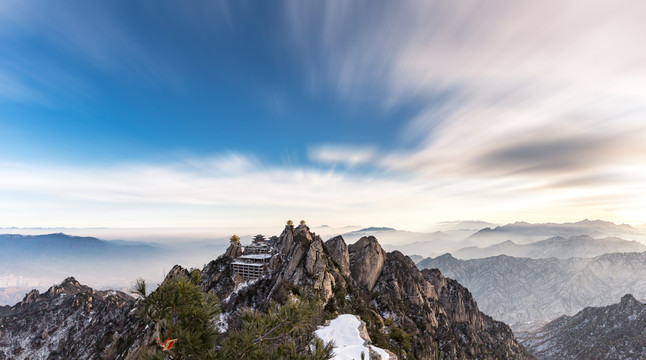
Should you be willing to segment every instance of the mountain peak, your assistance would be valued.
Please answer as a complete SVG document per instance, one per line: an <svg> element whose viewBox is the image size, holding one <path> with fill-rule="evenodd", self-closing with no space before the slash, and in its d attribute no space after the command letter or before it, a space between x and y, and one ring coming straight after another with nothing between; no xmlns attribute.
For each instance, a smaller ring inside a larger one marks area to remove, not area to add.
<svg viewBox="0 0 646 360"><path fill-rule="evenodd" d="M625 306L628 305L632 305L638 302L632 294L627 294L623 296L620 301L620 304Z"/></svg>

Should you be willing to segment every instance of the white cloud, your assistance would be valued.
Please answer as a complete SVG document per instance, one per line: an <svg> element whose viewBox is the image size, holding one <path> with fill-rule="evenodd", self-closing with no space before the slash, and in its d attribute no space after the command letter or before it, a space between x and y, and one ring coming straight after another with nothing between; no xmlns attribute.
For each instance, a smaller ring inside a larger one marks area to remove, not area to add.
<svg viewBox="0 0 646 360"><path fill-rule="evenodd" d="M319 163L336 165L337 164L344 165L351 168L358 165L376 161L377 151L371 147L358 147L344 146L325 145L321 146L313 147L308 150L308 156L310 160Z"/></svg>
<svg viewBox="0 0 646 360"><path fill-rule="evenodd" d="M325 223L340 226L350 224L378 225L421 230L442 219L478 218L502 223L518 219L534 221L556 220L573 221L582 217L601 218L618 221L637 221L635 210L644 200L645 187L633 182L627 188L601 189L595 186L579 186L575 192L556 188L547 192L534 191L541 186L550 186L539 180L521 184L506 178L488 180L444 177L435 179L378 174L360 176L337 172L295 167L285 168L263 166L238 154L230 154L215 158L190 158L175 163L115 165L98 168L0 164L1 226L34 226L148 228L223 228L244 230L250 228L279 228L286 219L306 219L313 225ZM636 169L632 168L625 171L634 174Z"/></svg>
<svg viewBox="0 0 646 360"><path fill-rule="evenodd" d="M391 150L376 164L387 170L406 173L417 179L424 179L457 199L469 193L474 204L485 198L492 200L492 211L507 211L505 204L519 204L557 214L576 206L581 214L601 210L584 199L615 196L617 200L606 202L602 210L606 214L620 213L623 207L635 208L634 203L622 196L629 192L636 199L646 198L646 174L639 165L646 163L646 49L640 45L646 25L640 17L646 10L644 1L549 1L534 2L481 1L473 2L415 1L393 2L330 2L315 4L288 2L287 13L296 51L308 62L304 65L317 79L316 84L329 87L349 102L360 101L368 96L376 97L375 103L388 107L409 102L422 104L420 113L405 124L403 147L413 150Z"/></svg>

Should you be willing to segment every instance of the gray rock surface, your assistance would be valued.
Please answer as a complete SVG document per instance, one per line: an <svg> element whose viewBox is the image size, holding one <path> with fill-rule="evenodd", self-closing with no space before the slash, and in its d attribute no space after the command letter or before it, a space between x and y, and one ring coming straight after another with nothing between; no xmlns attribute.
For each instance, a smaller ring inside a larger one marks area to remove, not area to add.
<svg viewBox="0 0 646 360"><path fill-rule="evenodd" d="M348 247L344 240L342 236L336 236L331 239L325 242L325 246L327 249L332 259L337 263L340 268L342 274L347 277L350 276L350 265Z"/></svg>
<svg viewBox="0 0 646 360"><path fill-rule="evenodd" d="M386 258L386 254L374 236L363 237L353 244L348 247L350 268L352 279L361 287L369 291L373 289L377 279L380 275Z"/></svg>

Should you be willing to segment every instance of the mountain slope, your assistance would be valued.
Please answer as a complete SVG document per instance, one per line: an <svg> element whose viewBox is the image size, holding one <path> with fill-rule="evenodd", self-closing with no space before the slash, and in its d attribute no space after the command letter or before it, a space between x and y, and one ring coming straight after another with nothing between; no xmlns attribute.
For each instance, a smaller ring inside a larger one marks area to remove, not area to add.
<svg viewBox="0 0 646 360"><path fill-rule="evenodd" d="M604 307L586 308L572 317L564 316L557 319L542 327L536 332L523 334L524 338L523 344L542 360L579 359L615 359L619 360L640 359L646 358L646 304L638 302L632 295L624 295L619 303Z"/></svg>
<svg viewBox="0 0 646 360"><path fill-rule="evenodd" d="M490 257L500 255L507 255L515 257L544 258L554 257L564 259L574 257L593 257L602 255L607 253L624 252L641 252L646 251L646 245L636 241L629 241L614 237L610 237L599 239L595 239L584 235L567 238L557 237L521 245L517 244L510 240L487 247L471 247L463 248L452 253L456 258L465 259L473 259Z"/></svg>
<svg viewBox="0 0 646 360"><path fill-rule="evenodd" d="M137 337L145 332L143 327L130 315L135 302L133 298L119 291L96 291L79 283L73 278L68 278L59 285L52 286L47 292L40 294L36 291L30 292L23 301L12 307L0 307L0 359L115 359L118 354L126 353Z"/></svg>
<svg viewBox="0 0 646 360"><path fill-rule="evenodd" d="M419 268L437 268L445 275L455 279L471 290L481 309L495 318L514 325L536 321L549 321L564 314L572 315L588 306L604 306L610 304L626 293L631 293L640 298L646 298L646 252L642 253L621 253L607 254L594 258L542 259L517 258L504 255L482 259L458 260L448 254L435 258L427 258L417 264Z"/></svg>

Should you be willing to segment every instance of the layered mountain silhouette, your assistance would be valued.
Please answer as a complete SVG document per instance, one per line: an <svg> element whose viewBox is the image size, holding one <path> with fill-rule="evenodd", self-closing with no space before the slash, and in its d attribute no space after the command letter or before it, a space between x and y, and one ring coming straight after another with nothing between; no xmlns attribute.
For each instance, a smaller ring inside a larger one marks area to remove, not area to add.
<svg viewBox="0 0 646 360"><path fill-rule="evenodd" d="M591 237L587 235L582 235L565 238L559 236L548 239L525 244L518 244L510 240L505 241L488 247L469 247L463 248L452 253L456 258L467 259L485 258L500 255L507 255L516 257L543 258L547 258L554 257L564 259L575 257L593 257L602 255L607 253L628 252L641 252L646 251L646 245L636 241L630 241L614 237L609 237L597 239Z"/></svg>

